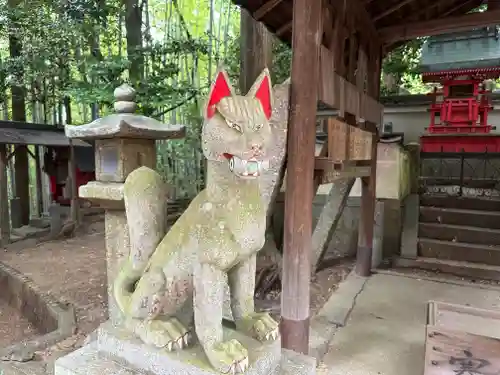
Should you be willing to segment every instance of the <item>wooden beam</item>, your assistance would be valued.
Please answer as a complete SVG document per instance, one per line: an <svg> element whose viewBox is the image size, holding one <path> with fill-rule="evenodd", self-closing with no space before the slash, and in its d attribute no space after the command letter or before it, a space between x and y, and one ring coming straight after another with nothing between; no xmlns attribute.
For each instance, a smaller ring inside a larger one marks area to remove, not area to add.
<svg viewBox="0 0 500 375"><path fill-rule="evenodd" d="M313 187L316 132L316 118L319 72L319 51L321 40L322 1L293 0L293 30L299 30L292 35L292 66L287 150L288 154L286 184L283 263L281 302L281 343L283 348L307 355L309 348L310 290L310 280L312 237L312 203L314 195Z"/></svg>
<svg viewBox="0 0 500 375"><path fill-rule="evenodd" d="M254 18L258 21L259 21L268 13L275 8L278 4L282 2L284 0L271 0L266 2L259 8L254 12Z"/></svg>
<svg viewBox="0 0 500 375"><path fill-rule="evenodd" d="M292 21L290 21L288 22L282 26L276 31L276 35L277 37L281 37L284 34L292 29Z"/></svg>
<svg viewBox="0 0 500 375"><path fill-rule="evenodd" d="M442 17L446 17L452 15L456 12L464 7L469 4L475 2L477 3L477 0L473 1L469 0L464 3L454 6L453 7L442 14L440 14L440 18Z"/></svg>
<svg viewBox="0 0 500 375"><path fill-rule="evenodd" d="M421 9L417 11L412 13L409 17L405 18L400 21L401 23L405 23L418 21L420 17L426 14L433 9L442 5L440 1L436 1L428 6ZM465 6L469 5L473 6L472 2L473 3L478 3L478 0L468 0L461 4L453 6L452 8L447 10L444 14L441 14L440 17L444 17L449 15L453 13L459 9Z"/></svg>
<svg viewBox="0 0 500 375"><path fill-rule="evenodd" d="M393 13L401 8L406 5L416 0L404 0L400 2L391 7L388 8L384 11L373 18L373 22L376 22L381 19Z"/></svg>
<svg viewBox="0 0 500 375"><path fill-rule="evenodd" d="M315 173L320 179L322 184L327 184L339 179L346 178L368 177L371 173L371 160L364 160L334 161L326 157L315 157Z"/></svg>
<svg viewBox="0 0 500 375"><path fill-rule="evenodd" d="M380 29L380 35L384 42L388 44L399 41L410 40L419 37L437 35L450 32L456 32L465 30L469 30L475 27L479 27L494 26L500 23L500 10L494 10L487 12L481 12L468 14L460 16L448 17L445 18L399 25Z"/></svg>
<svg viewBox="0 0 500 375"><path fill-rule="evenodd" d="M323 157L319 156L315 158L315 170L321 171L325 171L331 169L336 171L340 171L346 168L359 167L368 167L371 165L371 161L367 159L365 160L355 160L339 161L333 160L328 157Z"/></svg>
<svg viewBox="0 0 500 375"><path fill-rule="evenodd" d="M369 177L371 173L371 166L359 166L345 165L340 169L336 170L322 171L323 172L318 171L316 172L321 179L321 184L327 184L335 182L336 180L350 178L356 178Z"/></svg>

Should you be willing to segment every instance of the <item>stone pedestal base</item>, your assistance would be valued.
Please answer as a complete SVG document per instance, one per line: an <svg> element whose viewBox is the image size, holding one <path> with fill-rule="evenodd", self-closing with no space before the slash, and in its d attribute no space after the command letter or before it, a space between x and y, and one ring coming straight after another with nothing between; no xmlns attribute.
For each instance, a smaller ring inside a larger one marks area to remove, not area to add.
<svg viewBox="0 0 500 375"><path fill-rule="evenodd" d="M68 355L57 360L55 364L55 375L133 375L137 374L160 375L209 375L218 374L210 366L200 346L196 345L186 350L175 352L169 352L147 346L129 332L108 322L102 325L97 331L94 340L85 346ZM234 338L239 340L248 350L250 357L250 367L244 374L253 375L275 375L294 374L311 375L315 374L315 359L288 352L281 354L280 343L279 341L263 345L256 341L237 332L228 329L224 331L227 339Z"/></svg>

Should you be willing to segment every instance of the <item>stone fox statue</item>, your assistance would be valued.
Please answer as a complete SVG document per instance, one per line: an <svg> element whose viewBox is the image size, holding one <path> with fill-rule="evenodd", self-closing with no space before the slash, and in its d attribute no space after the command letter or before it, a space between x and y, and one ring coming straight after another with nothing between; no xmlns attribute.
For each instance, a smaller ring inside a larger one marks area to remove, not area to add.
<svg viewBox="0 0 500 375"><path fill-rule="evenodd" d="M256 253L265 245L266 209L259 186L259 176L270 160L266 158L266 151L273 142L272 131L269 121L272 113L272 89L269 73L266 68L260 75L246 96L235 95L224 70L219 71L211 88L204 114L205 120L202 133L203 151L208 163L207 188L197 195L184 213L165 236L166 207L166 188L157 172L143 166L129 175L124 186L124 197L132 249L114 284L114 295L129 328L146 343L172 350L181 349L190 344L194 320L194 332L214 369L224 373L243 373L248 366L248 351L236 340L224 341L222 325L223 290L227 274L231 298L231 308L237 329L262 341L275 339L278 335L278 324L267 313L256 313L254 309L254 294L256 263Z"/></svg>

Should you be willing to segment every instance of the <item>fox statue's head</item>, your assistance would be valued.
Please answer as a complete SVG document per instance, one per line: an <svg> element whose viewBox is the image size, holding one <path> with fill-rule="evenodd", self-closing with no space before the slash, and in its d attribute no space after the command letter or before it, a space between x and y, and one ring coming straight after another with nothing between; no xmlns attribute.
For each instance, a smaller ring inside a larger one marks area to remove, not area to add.
<svg viewBox="0 0 500 375"><path fill-rule="evenodd" d="M225 163L230 171L240 178L251 179L259 177L262 171L270 166L266 153L273 140L273 134L269 121L271 117L273 105L272 100L272 87L269 72L266 68L259 76L249 91L245 96L235 94L225 71L221 69L217 72L215 80L212 85L204 111L205 120L202 133L203 151L206 158L211 162Z"/></svg>

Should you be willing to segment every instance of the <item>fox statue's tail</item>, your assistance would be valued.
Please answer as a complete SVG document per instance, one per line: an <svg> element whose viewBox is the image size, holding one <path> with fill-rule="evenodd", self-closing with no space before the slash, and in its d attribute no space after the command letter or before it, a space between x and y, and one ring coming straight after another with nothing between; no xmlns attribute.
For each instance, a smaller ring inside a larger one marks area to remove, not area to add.
<svg viewBox="0 0 500 375"><path fill-rule="evenodd" d="M130 239L130 252L128 258L121 267L113 286L113 293L118 306L123 313L127 314L130 299L134 290L136 282L139 280L147 266L149 259L166 233L167 219L167 196L168 192L166 184L157 172L147 167L140 167L129 174L124 184L124 195L125 207Z"/></svg>

